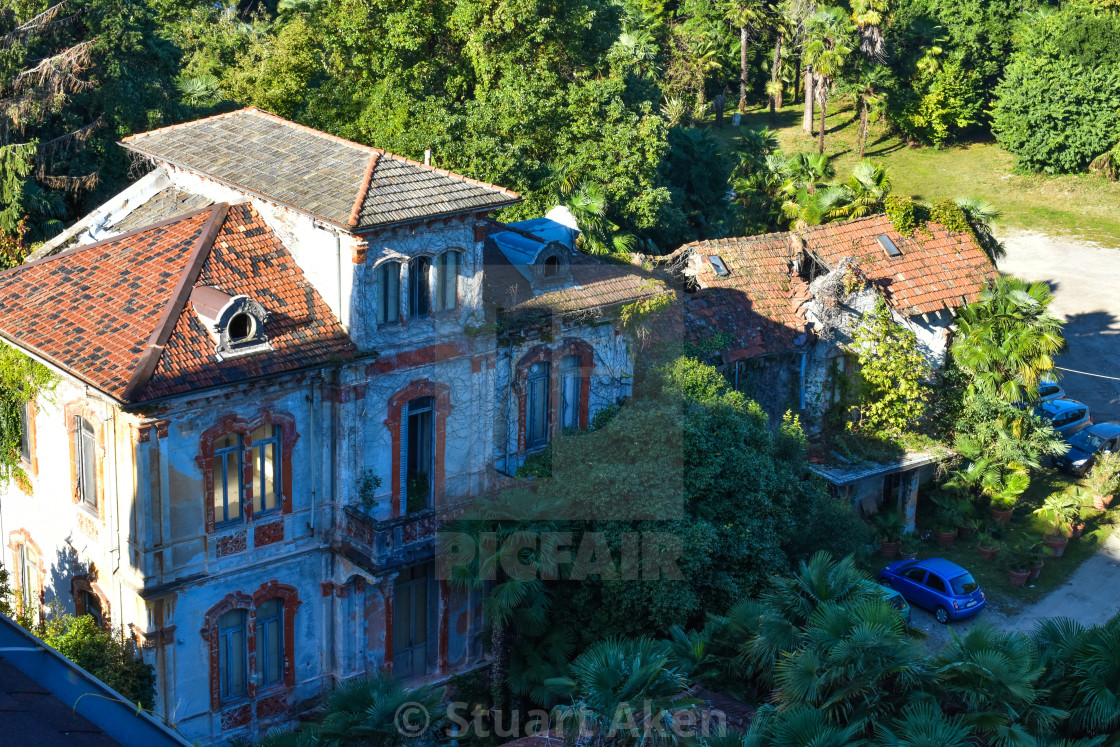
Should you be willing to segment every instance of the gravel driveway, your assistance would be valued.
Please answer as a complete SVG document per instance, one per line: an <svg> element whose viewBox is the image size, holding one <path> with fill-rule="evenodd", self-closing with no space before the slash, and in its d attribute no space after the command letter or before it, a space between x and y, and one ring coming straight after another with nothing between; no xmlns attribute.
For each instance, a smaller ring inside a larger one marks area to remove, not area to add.
<svg viewBox="0 0 1120 747"><path fill-rule="evenodd" d="M1099 247L1095 244L1028 231L1003 230L998 233L1008 255L998 263L1001 271L1029 281L1048 281L1055 296L1050 310L1066 321L1067 352L1058 358L1057 365L1091 374L1120 377L1120 251ZM928 645L934 652L949 640L951 630L959 633L984 620L1002 629L1030 631L1038 619L1049 617L1071 617L1085 624L1102 624L1120 611L1120 534L1113 534L1095 556L1088 559L1069 577L1068 582L1037 602L1021 608L990 602L975 618L946 625L938 624L931 614L919 609L913 609L913 624L929 635ZM1120 381L1064 371L1060 381L1069 398L1089 404L1095 422L1120 421Z"/></svg>

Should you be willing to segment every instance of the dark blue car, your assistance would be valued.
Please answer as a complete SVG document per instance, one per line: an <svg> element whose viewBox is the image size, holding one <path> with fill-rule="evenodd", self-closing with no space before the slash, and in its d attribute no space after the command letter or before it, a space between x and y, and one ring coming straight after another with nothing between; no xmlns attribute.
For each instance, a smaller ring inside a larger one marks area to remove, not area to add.
<svg viewBox="0 0 1120 747"><path fill-rule="evenodd" d="M1080 431L1066 439L1070 447L1067 453L1054 459L1061 469L1079 476L1084 475L1094 464L1098 453L1120 451L1120 424L1107 422L1093 425Z"/></svg>
<svg viewBox="0 0 1120 747"><path fill-rule="evenodd" d="M956 564L941 558L930 558L921 560L904 560L891 563L878 574L879 583L897 590L912 604L932 611L939 622L943 623L975 615L985 605L985 596L971 574L965 569Z"/></svg>

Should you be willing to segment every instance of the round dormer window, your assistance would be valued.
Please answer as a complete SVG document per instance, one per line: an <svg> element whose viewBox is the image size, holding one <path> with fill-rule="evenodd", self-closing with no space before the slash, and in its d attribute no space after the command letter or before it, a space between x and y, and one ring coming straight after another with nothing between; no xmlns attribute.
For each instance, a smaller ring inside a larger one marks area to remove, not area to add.
<svg viewBox="0 0 1120 747"><path fill-rule="evenodd" d="M554 278L558 276L561 270L561 262L558 256L550 256L545 259L543 270L543 276L546 278Z"/></svg>
<svg viewBox="0 0 1120 747"><path fill-rule="evenodd" d="M244 342L249 340L255 336L256 326L256 320L249 314L244 312L240 312L233 315L228 324L228 332L229 338L232 343Z"/></svg>

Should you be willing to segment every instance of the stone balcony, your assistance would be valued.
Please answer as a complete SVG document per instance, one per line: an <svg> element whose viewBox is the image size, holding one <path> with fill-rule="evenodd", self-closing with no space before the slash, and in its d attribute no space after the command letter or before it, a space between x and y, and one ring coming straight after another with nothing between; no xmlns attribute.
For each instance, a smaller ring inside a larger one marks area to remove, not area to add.
<svg viewBox="0 0 1120 747"><path fill-rule="evenodd" d="M351 506L344 508L339 539L339 551L351 561L373 573L378 573L430 559L434 556L436 535L441 526L463 513L467 503L451 506L442 506L386 520L377 520L359 508Z"/></svg>

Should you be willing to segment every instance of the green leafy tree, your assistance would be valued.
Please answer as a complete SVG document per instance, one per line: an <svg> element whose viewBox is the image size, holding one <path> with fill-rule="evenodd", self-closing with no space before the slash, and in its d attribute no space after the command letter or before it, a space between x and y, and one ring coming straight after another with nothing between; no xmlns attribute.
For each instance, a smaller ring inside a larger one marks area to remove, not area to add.
<svg viewBox="0 0 1120 747"><path fill-rule="evenodd" d="M133 642L120 630L110 632L102 629L93 617L88 615L76 616L64 614L51 616L46 620L41 636L46 643L133 702L148 709L154 708L155 682L155 670L140 658Z"/></svg>
<svg viewBox="0 0 1120 747"><path fill-rule="evenodd" d="M840 73L852 49L850 39L853 27L844 11L837 7L826 7L820 9L809 18L806 25L807 39L804 56L807 63L812 66L816 76L815 94L820 107L819 153L824 154L825 134L825 120L829 90L833 81Z"/></svg>
<svg viewBox="0 0 1120 747"><path fill-rule="evenodd" d="M0 486L13 479L26 490L30 491L31 485L21 465L20 452L23 423L22 414L28 402L42 397L44 401L49 401L58 380L46 367L32 360L21 351L4 343L0 348Z"/></svg>
<svg viewBox="0 0 1120 747"><path fill-rule="evenodd" d="M896 436L912 431L925 414L930 396L927 382L930 372L928 365L918 349L916 337L913 331L895 322L885 301L880 296L874 310L864 317L862 323L853 336L852 347L858 357L861 392L859 403L859 419L854 425L859 431Z"/></svg>

